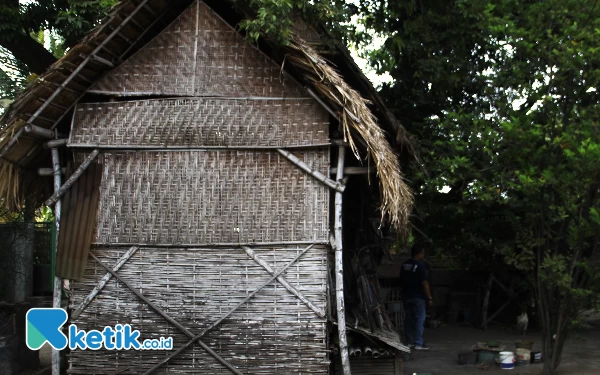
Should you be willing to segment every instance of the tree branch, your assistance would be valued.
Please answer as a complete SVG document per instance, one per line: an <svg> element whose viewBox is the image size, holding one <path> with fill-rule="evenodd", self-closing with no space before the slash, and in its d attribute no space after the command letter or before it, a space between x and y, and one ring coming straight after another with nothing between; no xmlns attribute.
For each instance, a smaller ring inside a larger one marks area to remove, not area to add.
<svg viewBox="0 0 600 375"><path fill-rule="evenodd" d="M15 32L4 36L0 36L0 45L10 51L14 56L18 60L25 64L33 72L39 75L43 74L57 59L39 43L30 37L20 32Z"/></svg>

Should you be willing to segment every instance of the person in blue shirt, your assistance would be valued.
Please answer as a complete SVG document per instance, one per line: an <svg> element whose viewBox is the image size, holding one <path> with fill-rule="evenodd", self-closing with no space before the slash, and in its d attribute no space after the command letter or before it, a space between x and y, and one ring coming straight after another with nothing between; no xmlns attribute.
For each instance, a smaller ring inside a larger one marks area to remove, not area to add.
<svg viewBox="0 0 600 375"><path fill-rule="evenodd" d="M423 337L425 319L427 306L432 307L433 303L428 280L428 273L426 265L424 261L425 251L424 247L420 246L413 246L411 253L412 258L403 263L400 272L400 281L402 289L405 316L404 327L407 343L412 348L416 350L426 350L430 348L424 344Z"/></svg>

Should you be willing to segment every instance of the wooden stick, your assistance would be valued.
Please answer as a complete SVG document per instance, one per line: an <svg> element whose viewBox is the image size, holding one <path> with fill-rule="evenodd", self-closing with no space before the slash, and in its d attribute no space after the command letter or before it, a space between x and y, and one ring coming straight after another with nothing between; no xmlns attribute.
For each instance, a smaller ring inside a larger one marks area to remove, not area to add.
<svg viewBox="0 0 600 375"><path fill-rule="evenodd" d="M52 148L51 152L54 174L54 190L55 192L59 190L61 185L61 172L59 155L57 148ZM62 286L62 281L60 277L55 276L54 280L53 297L53 308L61 308ZM55 224L55 249L58 250L58 241L60 225L61 211L61 202L59 198L54 208ZM60 375L60 351L53 348L51 356L52 362L52 375Z"/></svg>
<svg viewBox="0 0 600 375"><path fill-rule="evenodd" d="M280 270L276 272L271 279L262 285L252 293L246 297L243 301L239 303L232 309L208 327L204 329L201 333L195 336L189 341L181 347L175 352L165 358L159 363L152 368L147 372L144 375L148 374L152 371L168 361L184 350L204 335L204 334L212 329L221 322L249 299L255 295L259 291L278 277L282 273L294 263L305 253L314 246L312 244L306 248L290 262Z"/></svg>
<svg viewBox="0 0 600 375"><path fill-rule="evenodd" d="M27 123L23 128L25 133L32 135L33 135L50 139L53 139L55 136L55 132L52 130L47 129L34 125L30 124L32 123Z"/></svg>
<svg viewBox="0 0 600 375"><path fill-rule="evenodd" d="M288 283L286 279L282 276L278 276L277 279L287 290L293 294L298 298L308 307L320 317L326 319L325 312L313 304L300 292L294 287ZM250 248L245 246L240 246L249 256L266 270L270 275L274 275L275 271L270 267L270 265L261 258Z"/></svg>
<svg viewBox="0 0 600 375"><path fill-rule="evenodd" d="M71 143L69 147L86 148L96 148L126 151L130 150L159 151L163 151L176 150L174 151L197 150L199 151L204 150L279 150L283 146L256 146L252 145L244 146L184 146L170 145L166 146L144 145L106 145L86 143ZM298 145L285 146L286 149L302 149L326 147L332 146L328 143L319 143L321 144Z"/></svg>
<svg viewBox="0 0 600 375"><path fill-rule="evenodd" d="M336 285L336 295L339 341L343 375L350 375L351 373L348 351L348 347L346 333L345 307L344 296L343 273L342 230L342 192L336 190L335 197L334 231L335 239L335 263ZM339 182L344 178L344 170L345 146L339 146L338 151L338 159L336 180Z"/></svg>
<svg viewBox="0 0 600 375"><path fill-rule="evenodd" d="M77 169L61 187L45 202L45 205L50 206L59 200L60 198L72 185L81 175L98 155L99 153L99 149L94 149L86 158L83 162Z"/></svg>
<svg viewBox="0 0 600 375"><path fill-rule="evenodd" d="M345 186L338 181L338 183L330 179L320 172L313 169L308 165L289 152L278 147L277 151L285 157L291 162L315 178L322 183L331 188L341 193L345 190Z"/></svg>
<svg viewBox="0 0 600 375"><path fill-rule="evenodd" d="M103 288L108 282L112 278L112 274L108 271L97 284L87 297L86 297L72 314L70 319L76 319L83 311L87 306ZM118 259L113 268L115 272L119 270L126 262L140 247L133 246L122 256Z"/></svg>
<svg viewBox="0 0 600 375"><path fill-rule="evenodd" d="M115 271L111 269L102 262L90 251L90 254L96 262L109 272L135 294L135 295L152 308L170 323L172 324L190 337L194 337L193 333L186 328L159 308L119 276L117 275ZM230 364L202 342L199 340L193 340L198 342L201 346L204 349L227 368L237 375L243 375ZM154 366L144 374L149 374L160 366Z"/></svg>

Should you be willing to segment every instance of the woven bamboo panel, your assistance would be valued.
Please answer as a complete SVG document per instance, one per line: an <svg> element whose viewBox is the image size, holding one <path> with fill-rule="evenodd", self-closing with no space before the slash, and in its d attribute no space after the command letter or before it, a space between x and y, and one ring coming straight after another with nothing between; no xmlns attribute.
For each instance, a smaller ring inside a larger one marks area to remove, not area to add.
<svg viewBox="0 0 600 375"><path fill-rule="evenodd" d="M306 241L327 242L329 234L328 215L329 189L301 170L275 151L249 152L251 151L222 151L152 152L134 152L103 154L104 171L95 237L95 242L107 244L131 243L152 244L201 244ZM328 150L296 151L295 155L315 169L327 175L329 154Z"/></svg>
<svg viewBox="0 0 600 375"><path fill-rule="evenodd" d="M219 318L270 279L270 275L239 248L142 248L117 272L120 276L169 315L195 334ZM325 320L319 317L277 281L272 281L214 329L204 336L203 341L222 357L244 374L326 374L328 369ZM127 323L140 330L142 339L173 336L175 350L190 339L167 322L146 304L142 302L124 285L113 278L74 322L79 328L90 329ZM126 367L132 368L123 374L140 374L168 355L168 351L88 351L75 350L70 353L70 373L91 375L108 373ZM315 245L283 273L285 279L315 305L324 309L326 302L326 246ZM198 345L185 350L155 373L192 374L231 374ZM70 306L74 310L88 294L106 271L90 257L83 280L71 284L72 295ZM255 253L278 271L302 252L305 246L273 246L254 248ZM112 266L128 248L99 248L92 250L104 264Z"/></svg>
<svg viewBox="0 0 600 375"><path fill-rule="evenodd" d="M181 146L291 146L321 144L328 142L328 114L314 100L256 100L208 99L190 99L149 100L109 103L80 104L76 107L69 146L77 147L112 146L146 146L150 147Z"/></svg>
<svg viewBox="0 0 600 375"><path fill-rule="evenodd" d="M303 89L288 76L281 73L281 68L260 51L250 44L203 3L194 2L182 15L155 38L130 58L100 80L89 91L111 93L117 95L131 95L150 94L192 96L250 96L273 97L300 97L307 96Z"/></svg>

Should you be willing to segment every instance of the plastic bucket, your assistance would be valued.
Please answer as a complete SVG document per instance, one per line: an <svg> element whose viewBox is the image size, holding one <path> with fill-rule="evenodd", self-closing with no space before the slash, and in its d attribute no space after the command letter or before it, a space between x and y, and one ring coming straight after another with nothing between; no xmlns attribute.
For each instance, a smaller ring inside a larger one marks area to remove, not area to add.
<svg viewBox="0 0 600 375"><path fill-rule="evenodd" d="M515 358L513 352L501 352L500 351L499 356L500 365L502 369L514 369Z"/></svg>
<svg viewBox="0 0 600 375"><path fill-rule="evenodd" d="M530 364L531 350L526 348L517 348L516 351L516 365L521 366L527 366Z"/></svg>

